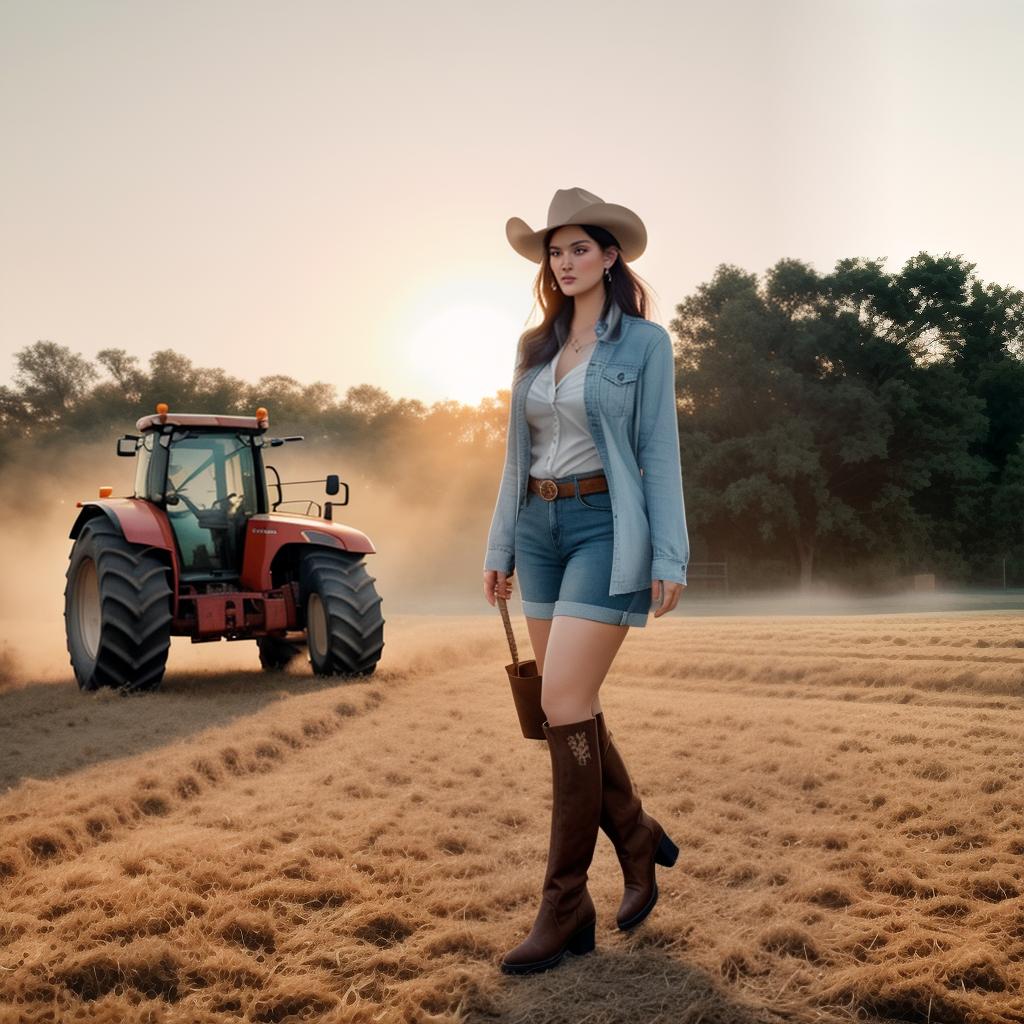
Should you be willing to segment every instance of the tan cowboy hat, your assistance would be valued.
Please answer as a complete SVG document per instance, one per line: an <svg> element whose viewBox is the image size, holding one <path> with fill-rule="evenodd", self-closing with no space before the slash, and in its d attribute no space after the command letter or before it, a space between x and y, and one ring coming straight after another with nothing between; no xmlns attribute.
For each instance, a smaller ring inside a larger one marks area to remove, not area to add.
<svg viewBox="0 0 1024 1024"><path fill-rule="evenodd" d="M628 262L638 258L645 251L647 236L644 224L634 212L623 206L604 202L601 198L579 187L557 190L549 206L547 226L534 232L521 218L512 217L506 223L506 236L517 253L538 264L544 260L544 235L552 228L570 224L590 224L602 227L614 235L619 244L622 258Z"/></svg>

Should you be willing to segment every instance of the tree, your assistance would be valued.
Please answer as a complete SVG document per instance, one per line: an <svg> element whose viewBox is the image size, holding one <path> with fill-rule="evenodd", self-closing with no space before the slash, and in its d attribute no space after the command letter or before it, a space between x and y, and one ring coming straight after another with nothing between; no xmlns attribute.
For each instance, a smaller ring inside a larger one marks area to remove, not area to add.
<svg viewBox="0 0 1024 1024"><path fill-rule="evenodd" d="M1024 292L980 281L975 274L975 264L948 253L937 258L922 252L910 259L895 280L913 306L917 325L935 339L935 348L954 375L961 393L976 397L985 422L982 431L972 439L967 451L980 471L968 482L955 483L946 475L938 475L930 492L922 495L920 503L949 540L961 551L966 571L985 576L993 558L1003 553L1015 531L1012 523L1005 520L1005 503L998 500L1009 462L1024 439L1024 362L1020 359L1024 342Z"/></svg>
<svg viewBox="0 0 1024 1024"><path fill-rule="evenodd" d="M197 406L204 371L195 367L188 358L172 349L163 349L152 354L149 361L149 374L141 401L151 413L157 402L166 402L170 408L195 410Z"/></svg>
<svg viewBox="0 0 1024 1024"><path fill-rule="evenodd" d="M87 392L89 385L99 375L89 360L52 341L38 341L15 353L17 370L14 377L16 401L20 400L24 415L38 427L58 425L61 419ZM8 395L5 403L9 409L13 395Z"/></svg>
<svg viewBox="0 0 1024 1024"><path fill-rule="evenodd" d="M893 558L907 570L926 557L936 537L913 501L937 476L968 493L985 474L985 465L969 449L986 427L979 400L966 393L948 366L929 366L922 325L904 289L874 261L847 261L825 276L797 260L782 260L765 275L764 283L735 267L721 265L712 281L679 306L671 325L681 342L678 370L686 383L681 425L688 479L688 516L695 529L707 532L726 547L763 555L793 552L803 588L811 585L815 561L827 540L830 559L858 559L868 552Z"/></svg>
<svg viewBox="0 0 1024 1024"><path fill-rule="evenodd" d="M347 409L361 413L369 419L374 419L390 411L394 403L387 391L376 386L368 384L362 384L348 387L345 396L344 405Z"/></svg>
<svg viewBox="0 0 1024 1024"><path fill-rule="evenodd" d="M124 349L110 348L97 352L97 361L109 374L121 395L129 401L139 401L145 381L145 376L138 364L138 358L130 355Z"/></svg>
<svg viewBox="0 0 1024 1024"><path fill-rule="evenodd" d="M316 382L311 385L303 385L293 377L281 373L261 378L257 384L248 389L248 406L253 409L262 406L268 409L272 423L300 425L319 418L323 413L334 406L336 399L335 387L323 382Z"/></svg>

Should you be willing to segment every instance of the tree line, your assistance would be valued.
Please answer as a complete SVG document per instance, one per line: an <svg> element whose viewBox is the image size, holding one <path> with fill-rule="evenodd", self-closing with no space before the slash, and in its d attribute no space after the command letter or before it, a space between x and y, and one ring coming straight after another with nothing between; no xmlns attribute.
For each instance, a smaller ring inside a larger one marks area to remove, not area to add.
<svg viewBox="0 0 1024 1024"><path fill-rule="evenodd" d="M782 259L761 276L724 264L677 307L670 325L675 345L681 452L692 561L728 561L733 581L766 585L827 579L870 586L894 575L934 571L947 582L980 583L992 580L994 566L1004 557L1017 577L1024 580L1024 293L981 281L962 256L918 254L894 273L880 259L846 258L824 275L796 259ZM12 383L0 387L1 464L52 465L47 449L117 437L163 400L173 408L249 415L261 404L270 408L275 431L304 433L371 468L414 454L428 470L393 486L450 492L453 482L479 506L481 545L493 503L478 498L498 485L508 413L508 389L475 405L402 399L364 383L339 394L322 380L306 385L283 373L247 383L219 368L200 368L172 348L153 353L146 366L122 348L103 349L92 361L53 341L38 341L16 352Z"/></svg>
<svg viewBox="0 0 1024 1024"><path fill-rule="evenodd" d="M688 520L707 554L745 564L806 584L815 576L870 583L886 576L933 572L948 582L991 582L997 562L1005 556L1019 579L1024 572L1024 361L1024 296L1019 290L982 282L962 256L918 254L896 273L886 272L883 259L843 259L826 275L792 258L779 261L760 280L736 267L721 265L711 280L678 306L670 329L677 336L681 441Z"/></svg>

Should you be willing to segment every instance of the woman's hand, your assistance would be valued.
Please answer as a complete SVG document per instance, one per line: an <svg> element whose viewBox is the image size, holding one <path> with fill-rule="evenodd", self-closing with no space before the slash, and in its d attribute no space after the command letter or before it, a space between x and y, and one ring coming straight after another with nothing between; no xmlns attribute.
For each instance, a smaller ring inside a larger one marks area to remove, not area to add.
<svg viewBox="0 0 1024 1024"><path fill-rule="evenodd" d="M512 579L514 575L514 570L507 574L503 572L492 570L485 570L483 574L485 597L493 607L496 603L496 598L501 597L507 601L512 597Z"/></svg>
<svg viewBox="0 0 1024 1024"><path fill-rule="evenodd" d="M654 613L655 618L659 617L675 607L682 592L686 585L678 582L661 580L652 580L652 597L655 602L660 602Z"/></svg>

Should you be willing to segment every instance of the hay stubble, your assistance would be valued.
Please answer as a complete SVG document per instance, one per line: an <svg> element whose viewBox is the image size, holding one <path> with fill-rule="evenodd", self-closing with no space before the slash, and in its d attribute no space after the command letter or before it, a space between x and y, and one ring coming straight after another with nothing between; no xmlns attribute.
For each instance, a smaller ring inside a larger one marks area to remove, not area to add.
<svg viewBox="0 0 1024 1024"><path fill-rule="evenodd" d="M628 936L614 930L622 877L607 839L600 837L590 882L599 913L597 953L533 978L509 979L495 969L502 953L521 939L535 914L549 828L550 776L546 747L520 738L503 671L507 655L500 624L488 617L403 617L390 624L388 655L370 680L329 684L303 676L169 675L163 694L122 701L47 684L0 694L0 720L8 719L1 764L7 791L0 798L0 1020L191 1021L793 1021L889 1020L1007 1024L1024 1020L1024 657L1015 617L980 615L670 618L630 635L601 694L609 724L647 804L681 847L676 868L658 873L662 900L647 922Z"/></svg>

